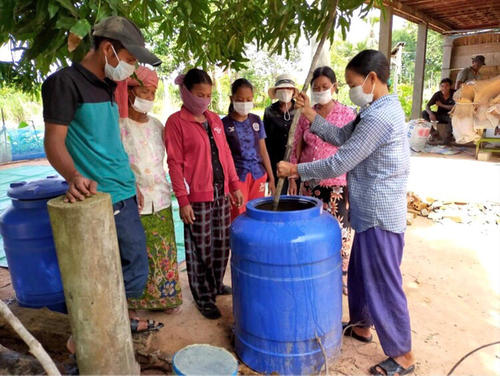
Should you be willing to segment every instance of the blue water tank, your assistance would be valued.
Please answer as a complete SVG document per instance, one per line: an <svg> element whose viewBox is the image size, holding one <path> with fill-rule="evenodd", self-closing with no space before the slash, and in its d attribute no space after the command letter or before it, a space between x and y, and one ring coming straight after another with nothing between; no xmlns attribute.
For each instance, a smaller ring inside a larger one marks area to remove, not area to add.
<svg viewBox="0 0 500 376"><path fill-rule="evenodd" d="M65 300L47 207L47 200L65 193L68 187L66 182L57 176L50 176L45 179L28 182L19 182L11 184L7 194L12 200L12 205L0 216L0 227L12 282L18 302L22 306L33 308L47 307L55 311L66 312Z"/></svg>
<svg viewBox="0 0 500 376"><path fill-rule="evenodd" d="M272 198L263 198L250 201L247 205L247 211L233 222L231 229L231 265L235 342L236 352L242 361L257 372L269 374L274 372L280 374L317 374L325 362L322 346L329 358L340 353L342 329L341 321L342 316L341 232L338 222L328 213L322 211L322 202L314 198L297 196L281 196L280 211L272 211Z"/></svg>

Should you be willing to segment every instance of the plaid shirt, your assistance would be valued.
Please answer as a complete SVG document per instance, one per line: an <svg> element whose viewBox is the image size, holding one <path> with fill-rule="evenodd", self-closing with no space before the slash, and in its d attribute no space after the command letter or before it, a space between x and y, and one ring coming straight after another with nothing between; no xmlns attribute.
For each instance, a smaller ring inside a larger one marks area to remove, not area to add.
<svg viewBox="0 0 500 376"><path fill-rule="evenodd" d="M329 143L340 147L336 154L323 160L298 165L299 174L304 180L330 178L349 172L348 179L351 224L355 231L360 232L376 227L396 233L403 233L406 228L406 188L409 171L409 147L404 113L396 95L391 94L382 97L375 101L368 107L361 111L357 119L341 128L329 126L325 119L317 115L310 130Z"/></svg>

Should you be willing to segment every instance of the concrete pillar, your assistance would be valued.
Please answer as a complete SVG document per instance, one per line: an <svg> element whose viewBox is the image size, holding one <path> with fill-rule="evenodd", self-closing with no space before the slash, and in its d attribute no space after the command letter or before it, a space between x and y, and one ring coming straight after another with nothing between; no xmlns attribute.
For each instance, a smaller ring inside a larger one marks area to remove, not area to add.
<svg viewBox="0 0 500 376"><path fill-rule="evenodd" d="M451 71L451 64L453 45L453 38L449 36L448 36L444 38L443 43L443 55L442 66L441 79L448 78L450 77Z"/></svg>
<svg viewBox="0 0 500 376"><path fill-rule="evenodd" d="M426 24L418 24L418 31L416 55L415 66L414 85L413 89L412 106L411 119L421 118L422 106L422 102L424 82L425 72L426 47L427 41L427 34L428 28Z"/></svg>
<svg viewBox="0 0 500 376"><path fill-rule="evenodd" d="M135 359L126 302L125 291L113 212L109 194L99 193L93 197L72 204L64 202L62 196L48 201L48 207L72 332L76 347L77 362L80 374L109 375L139 375L139 366Z"/></svg>
<svg viewBox="0 0 500 376"><path fill-rule="evenodd" d="M391 56L392 44L392 32L393 14L393 10L389 7L384 8L385 14L384 18L384 12L380 9L380 18L379 41L379 50L390 60Z"/></svg>

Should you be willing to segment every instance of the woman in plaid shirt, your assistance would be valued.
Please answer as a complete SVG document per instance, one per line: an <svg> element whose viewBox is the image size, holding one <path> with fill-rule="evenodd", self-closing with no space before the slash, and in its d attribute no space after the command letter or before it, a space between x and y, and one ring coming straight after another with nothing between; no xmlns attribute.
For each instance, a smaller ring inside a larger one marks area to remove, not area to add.
<svg viewBox="0 0 500 376"><path fill-rule="evenodd" d="M347 65L345 74L352 102L362 108L355 120L341 128L332 126L312 108L307 95L301 94L296 101L297 108L303 108L303 115L312 123L310 130L324 140L339 147L336 154L325 159L306 163L294 164L282 161L278 165L278 176L283 177L299 177L303 180L332 178L348 172L348 184L351 226L356 232L352 247L348 271L348 293L350 322L344 325L344 334L363 342L371 342L370 326L374 325L384 352L388 356L386 360L370 368L370 373L377 375L405 375L414 371L415 360L411 350L411 329L406 297L402 287L401 263L406 225L406 187L409 170L409 151L404 113L396 95L389 93L387 82L389 78L389 61L380 51L366 50L356 55Z"/></svg>

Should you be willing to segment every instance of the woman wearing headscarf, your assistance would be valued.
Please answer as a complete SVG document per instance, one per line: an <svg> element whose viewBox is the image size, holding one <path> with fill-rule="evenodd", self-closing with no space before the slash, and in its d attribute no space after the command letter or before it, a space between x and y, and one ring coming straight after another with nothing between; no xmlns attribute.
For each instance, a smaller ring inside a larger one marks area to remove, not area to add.
<svg viewBox="0 0 500 376"><path fill-rule="evenodd" d="M223 123L217 114L208 110L211 101L212 89L212 80L205 71L193 68L184 75L178 76L175 81L179 88L183 104L180 110L169 117L165 127L165 142L168 154L168 165L174 191L180 206L180 215L184 225L184 232L186 256L186 263L190 288L198 309L204 317L214 320L221 317L221 313L216 304L217 295L230 295L232 291L223 282L230 251L229 237L230 223L230 206L242 207L243 198L230 149L225 136Z"/></svg>
<svg viewBox="0 0 500 376"><path fill-rule="evenodd" d="M152 109L158 84L158 78L156 72L143 66L136 68L134 76L126 81L127 90L126 107L122 102L120 124L122 141L130 162L139 189L143 196L143 202L140 210L141 218L146 234L149 263L149 277L143 296L138 299L129 299L129 309L165 310L170 313L182 304L181 290L179 280L177 261L177 253L171 203L171 189L167 180L163 163L165 156L165 149L163 137L164 127L158 119L148 114Z"/></svg>

